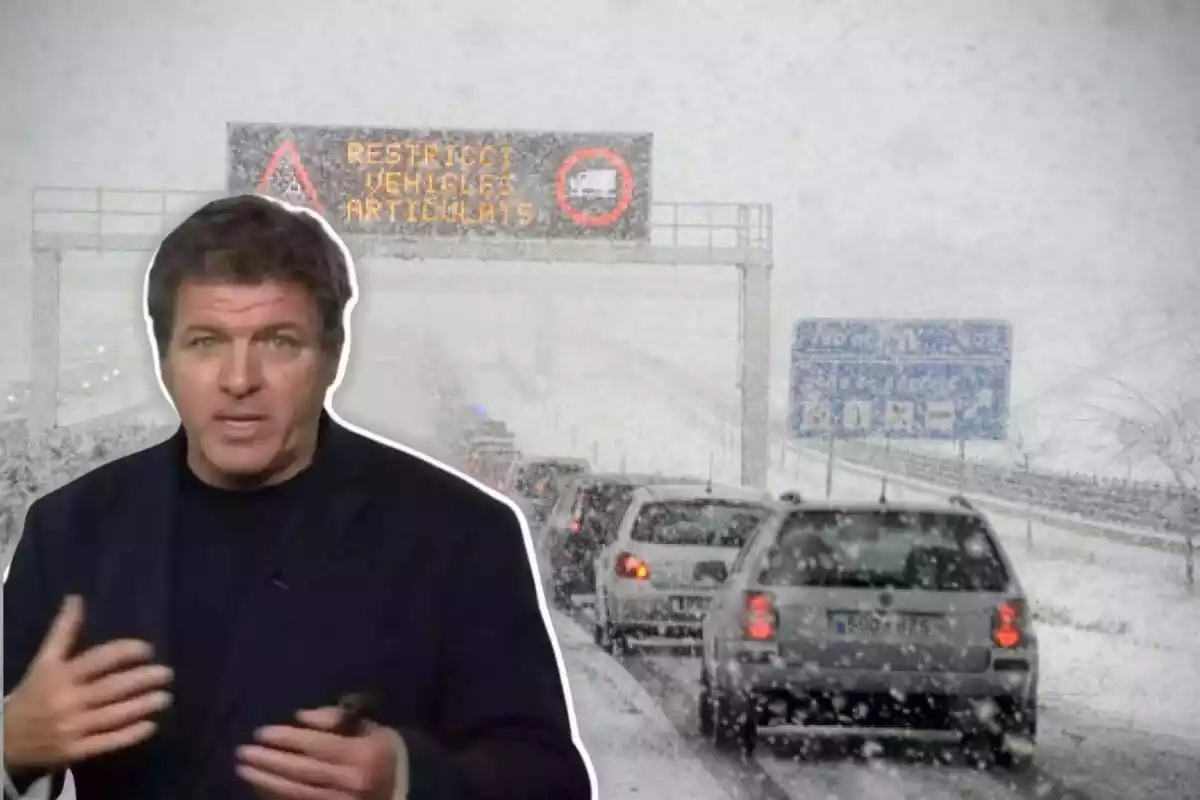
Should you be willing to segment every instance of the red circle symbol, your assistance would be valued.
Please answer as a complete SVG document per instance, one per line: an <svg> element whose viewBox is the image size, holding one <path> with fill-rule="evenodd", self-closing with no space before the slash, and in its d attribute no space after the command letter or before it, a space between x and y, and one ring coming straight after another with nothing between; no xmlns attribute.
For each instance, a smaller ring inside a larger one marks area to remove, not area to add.
<svg viewBox="0 0 1200 800"><path fill-rule="evenodd" d="M558 208L578 225L588 227L603 227L611 225L619 219L629 207L633 199L634 185L633 173L626 161L618 153L606 148L590 148L577 151L568 156L559 168L556 178L556 197ZM591 214L573 206L567 196L566 189L567 179L571 170L580 162L589 159L600 159L608 162L617 170L620 186L617 202L611 210L603 214Z"/></svg>

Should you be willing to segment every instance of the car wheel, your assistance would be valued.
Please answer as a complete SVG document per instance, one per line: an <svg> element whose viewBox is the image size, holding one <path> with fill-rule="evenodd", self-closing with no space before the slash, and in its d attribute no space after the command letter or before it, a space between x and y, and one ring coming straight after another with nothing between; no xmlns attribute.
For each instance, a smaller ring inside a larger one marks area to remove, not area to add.
<svg viewBox="0 0 1200 800"><path fill-rule="evenodd" d="M606 609L602 619L599 610L602 602L598 601L593 613L593 637L596 644L607 654L617 656L621 655L625 649L625 643L622 634L610 621L611 618Z"/></svg>
<svg viewBox="0 0 1200 800"><path fill-rule="evenodd" d="M608 626L601 623L596 623L594 637L596 642L605 653L612 655L614 651L614 644L611 630Z"/></svg>
<svg viewBox="0 0 1200 800"><path fill-rule="evenodd" d="M628 654L629 650L627 635L619 627L609 624L607 630L607 636L609 644L608 652L617 657L622 657Z"/></svg>
<svg viewBox="0 0 1200 800"><path fill-rule="evenodd" d="M707 677L707 672L702 668L698 701L698 719L700 735L706 738L712 738L716 729L712 696Z"/></svg>
<svg viewBox="0 0 1200 800"><path fill-rule="evenodd" d="M992 746L992 756L995 764L1002 768L1017 772L1029 769L1033 765L1037 731L1037 712L1036 706L1005 720L1003 731L993 739Z"/></svg>
<svg viewBox="0 0 1200 800"><path fill-rule="evenodd" d="M700 735L706 738L713 738L716 729L713 704L711 694L707 688L701 688L699 693L698 702L698 727Z"/></svg>
<svg viewBox="0 0 1200 800"><path fill-rule="evenodd" d="M1003 742L1003 737L1000 737L1000 741L993 750L994 763L1001 768L1013 772L1022 772L1031 768L1034 760L1032 753L1020 752L1015 752L1007 748Z"/></svg>
<svg viewBox="0 0 1200 800"><path fill-rule="evenodd" d="M739 752L747 758L753 755L757 742L757 724L751 709L736 715L728 696L723 693L716 693L714 703L714 743L717 749L724 752Z"/></svg>
<svg viewBox="0 0 1200 800"><path fill-rule="evenodd" d="M593 638L596 645L606 652L611 653L612 646L611 635L611 631L606 617L601 619L600 610L601 606L599 602L594 606L592 615L593 621Z"/></svg>
<svg viewBox="0 0 1200 800"><path fill-rule="evenodd" d="M593 629L593 636L596 643L604 652L615 657L624 656L628 651L626 636L612 625L596 622Z"/></svg>
<svg viewBox="0 0 1200 800"><path fill-rule="evenodd" d="M570 597L560 576L555 576L553 583L553 602L558 609L569 611L571 608Z"/></svg>

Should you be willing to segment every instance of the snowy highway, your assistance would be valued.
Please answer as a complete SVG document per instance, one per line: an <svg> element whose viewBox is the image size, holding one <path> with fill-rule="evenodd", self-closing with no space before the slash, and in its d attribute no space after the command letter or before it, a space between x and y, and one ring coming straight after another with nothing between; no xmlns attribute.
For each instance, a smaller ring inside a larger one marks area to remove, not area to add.
<svg viewBox="0 0 1200 800"><path fill-rule="evenodd" d="M579 724L601 782L600 800L688 797L703 800L1086 800L1176 799L1200 796L1200 700L1192 682L1200 670L1200 644L1192 634L1200 602L1181 588L1179 557L1162 551L1115 542L1035 521L1030 541L1024 516L1017 512L989 514L1032 597L1043 659L1037 768L1025 774L975 770L953 751L897 752L896 748L849 755L832 748L800 754L795 746L764 747L749 761L718 753L699 735L696 717L699 665L693 653L638 651L614 659L593 644L587 606L571 617L551 612L566 662ZM667 392L653 369L632 365L627 353L592 342L558 361L553 376L538 376L510 361L481 363L454 353L453 371L477 401L512 428L526 453L585 455L601 470L652 471L703 475L711 464L716 481L738 482L736 421L715 418L695 393ZM421 436L404 436L429 427L429 393L415 367L417 354L372 343L412 340L410 329L398 325L366 341L336 405L350 420L421 446ZM824 456L786 449L784 461L772 457L771 491L795 488L810 496L824 495ZM881 488L878 472L839 462L832 487L835 498L874 498ZM894 476L887 492L894 500L946 498Z"/></svg>
<svg viewBox="0 0 1200 800"><path fill-rule="evenodd" d="M726 792L730 798L822 798L826 800L1069 798L1100 800L1191 797L1200 792L1200 715L1195 691L1171 679L1198 672L1200 644L1178 632L1190 628L1199 604L1179 587L1179 563L1170 554L1097 539L1038 523L1030 549L1024 520L1016 515L990 514L1034 599L1043 652L1043 689L1037 768L1025 774L975 770L950 752L895 753L893 749L851 758L828 753L798 757L795 748L765 749L747 765L712 751L696 732L697 661L693 655L635 652L615 661L592 646L586 607L572 619L557 617L585 740L594 753L605 799L680 795L678 789L695 781L696 765L707 775L704 792ZM566 360L550 382L511 366L461 364L459 372L476 398L514 429L525 452L596 457L598 469L704 474L711 460L716 480L737 483L736 448L727 426L695 412L695 397L665 393L616 353L589 347L585 357ZM820 457L803 455L772 470L771 491L794 487L813 497L824 494L825 465ZM875 497L880 481L860 469L839 465L834 482L834 497ZM892 478L888 495L897 500L930 496ZM621 734L632 724L640 737L655 736L653 744ZM663 718L670 722L676 738L660 737ZM644 720L646 697L653 701L652 724ZM646 785L634 777L649 763ZM632 741L640 758L626 759ZM624 377L595 382L596 374Z"/></svg>
<svg viewBox="0 0 1200 800"><path fill-rule="evenodd" d="M859 447L833 442L832 498L858 500L943 502L960 493L988 517L1017 576L967 600L868 569L851 580L754 580L739 600L743 628L729 638L822 673L787 708L787 717L832 695L902 694L905 714L952 683L979 717L1021 688L991 732L1036 721L1036 754L1029 770L980 769L955 748L763 741L744 758L700 735L700 658L686 649L598 646L587 596L565 612L546 599L602 800L1200 800L1200 592L1194 579L1200 501L1200 0L931 0L927 2L631 0L431 3L359 2L2 2L0 56L7 56L5 171L0 186L0 457L0 544L15 544L32 500L70 476L142 446L178 421L156 377L180 349L150 344L175 324L184 278L240 277L302 283L322 323L321 348L273 334L253 340L299 357L263 395L289 409L235 429L295 418L286 398L301 365L348 355L332 406L344 420L467 469L459 417L446 421L445 384L456 383L455 412L482 407L501 432L487 444L529 456L584 457L597 473L686 475L740 485L744 418L753 488L825 499L828 463L821 439L793 440L784 426L868 437ZM347 280L332 248L290 245L279 254L243 230L247 259L214 238L201 270L164 258L162 291L151 292L146 270L171 230L202 202L243 191L281 198L322 215L352 255L354 302L338 328ZM624 588L660 590L681 556L641 552L642 539L599 572ZM898 626L929 616L954 628L968 614L982 620L959 638L913 642ZM739 657L713 650L732 683L708 683L711 699L728 700ZM880 645L869 679L828 666L843 655L866 662ZM813 599L817 589L851 590L888 587L873 599ZM938 662L898 664L896 647L936 648ZM673 587L649 620L695 607ZM679 570L691 594L716 559ZM839 615L870 612L875 637ZM739 704L707 703L706 727ZM944 663L976 648L978 670ZM622 490L581 494L599 507ZM811 631L788 616L795 607L816 621ZM550 576L534 530L539 580ZM145 319L151 295L159 330Z"/></svg>

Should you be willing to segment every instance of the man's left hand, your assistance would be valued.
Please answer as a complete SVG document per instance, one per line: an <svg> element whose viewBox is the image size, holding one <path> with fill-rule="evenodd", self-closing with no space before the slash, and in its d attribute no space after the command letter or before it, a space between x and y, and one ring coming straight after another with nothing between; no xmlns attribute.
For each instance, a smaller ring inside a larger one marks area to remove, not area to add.
<svg viewBox="0 0 1200 800"><path fill-rule="evenodd" d="M398 733L385 727L366 722L366 731L360 736L344 736L333 732L340 719L340 710L332 707L298 712L297 719L304 727L266 726L255 731L255 743L237 749L237 774L258 789L263 796L272 800L392 800L396 791L397 765L404 745Z"/></svg>

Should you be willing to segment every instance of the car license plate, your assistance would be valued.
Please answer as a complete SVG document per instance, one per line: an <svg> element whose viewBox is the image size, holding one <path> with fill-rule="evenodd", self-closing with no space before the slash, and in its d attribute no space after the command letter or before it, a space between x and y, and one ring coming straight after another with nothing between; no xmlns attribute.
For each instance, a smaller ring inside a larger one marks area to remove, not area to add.
<svg viewBox="0 0 1200 800"><path fill-rule="evenodd" d="M670 602L671 610L676 613L693 613L702 611L707 607L708 598L704 597L671 597Z"/></svg>
<svg viewBox="0 0 1200 800"><path fill-rule="evenodd" d="M856 636L890 636L918 638L928 638L939 634L942 630L943 618L935 615L901 614L844 613L831 615L831 627L837 635Z"/></svg>

